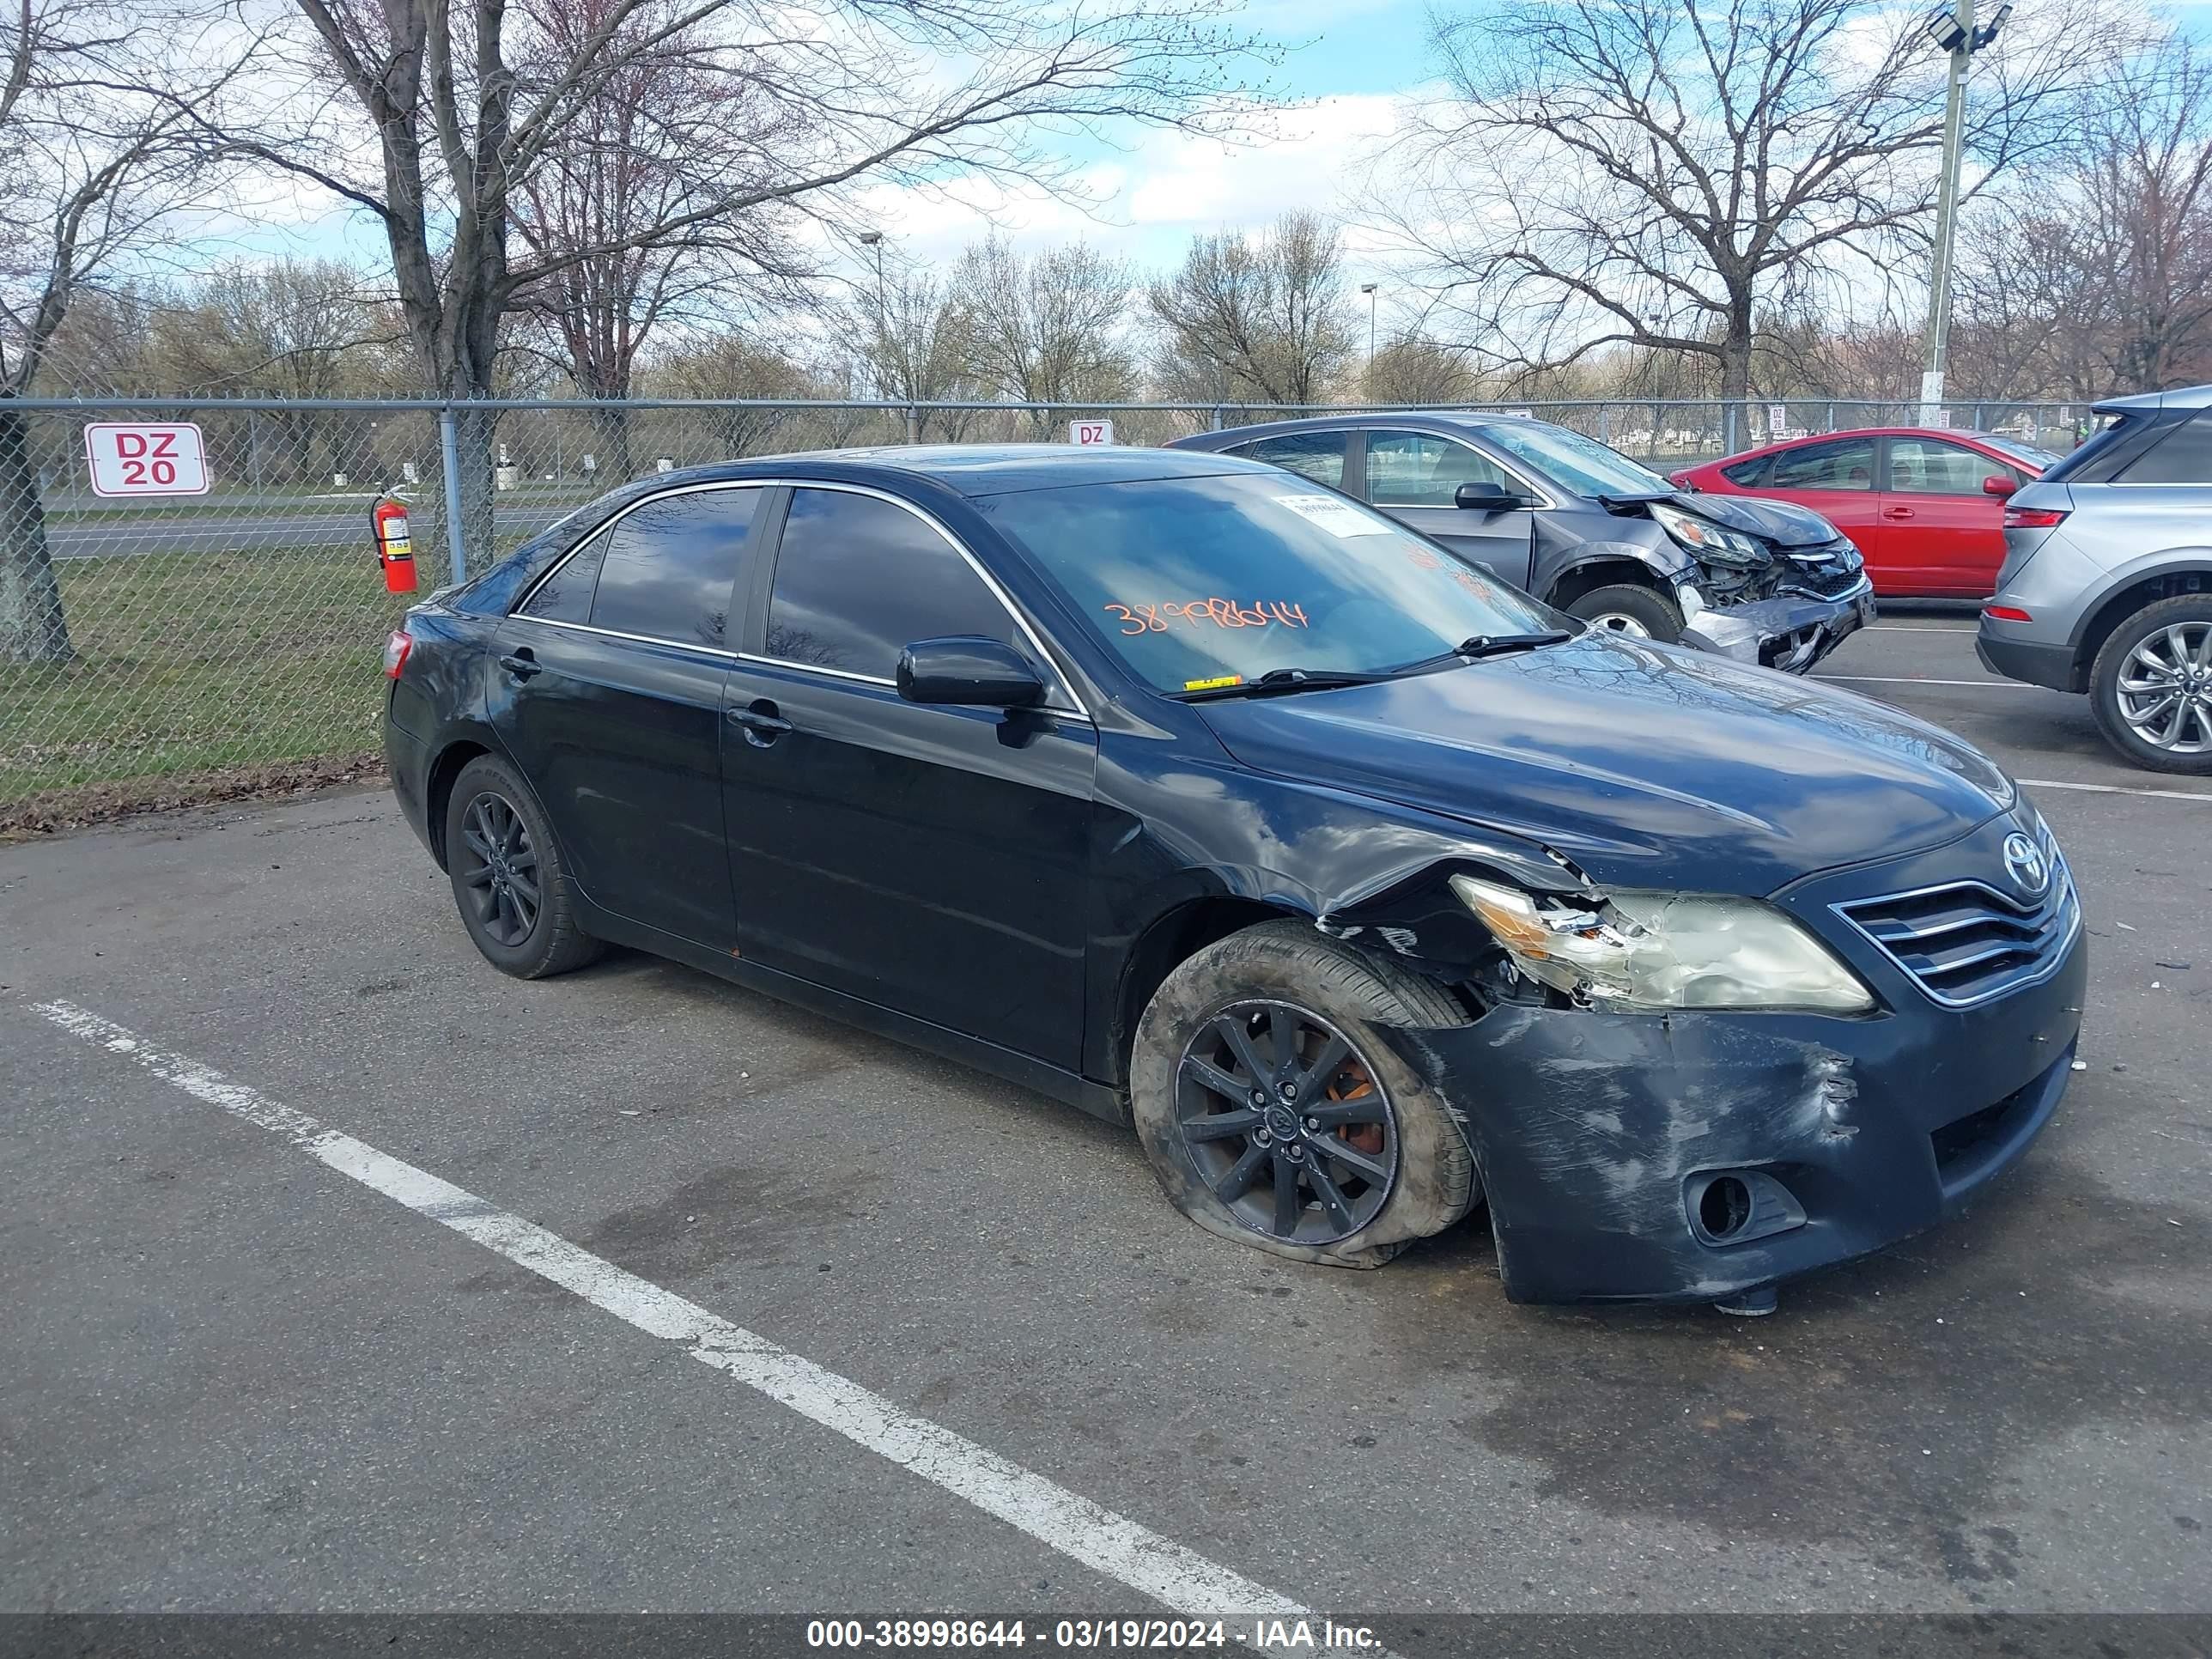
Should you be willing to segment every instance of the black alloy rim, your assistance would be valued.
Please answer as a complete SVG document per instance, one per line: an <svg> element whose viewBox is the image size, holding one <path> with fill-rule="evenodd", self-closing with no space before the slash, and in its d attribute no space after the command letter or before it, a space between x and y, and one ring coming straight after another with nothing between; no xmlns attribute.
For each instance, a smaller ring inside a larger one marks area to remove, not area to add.
<svg viewBox="0 0 2212 1659"><path fill-rule="evenodd" d="M489 938L507 948L521 945L535 932L542 906L538 855L524 822L512 804L498 794L487 793L472 798L464 814L460 874L477 922Z"/></svg>
<svg viewBox="0 0 2212 1659"><path fill-rule="evenodd" d="M1186 1047L1178 1067L1176 1121L1186 1153L1211 1192L1249 1228L1277 1240L1311 1246L1344 1240L1369 1224L1387 1201L1398 1172L1401 1154L1394 1109L1376 1071L1348 1038L1322 1017L1280 1000L1244 1000L1223 1007L1206 1019Z"/></svg>

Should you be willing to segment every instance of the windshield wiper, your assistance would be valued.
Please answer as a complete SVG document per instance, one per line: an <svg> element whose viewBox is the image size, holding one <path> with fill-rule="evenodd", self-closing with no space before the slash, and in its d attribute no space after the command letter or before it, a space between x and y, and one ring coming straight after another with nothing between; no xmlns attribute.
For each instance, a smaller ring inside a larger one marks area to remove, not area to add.
<svg viewBox="0 0 2212 1659"><path fill-rule="evenodd" d="M1401 665L1390 672L1393 677L1416 673L1457 663L1563 642L1572 637L1566 630L1545 630L1527 633L1474 635L1450 650Z"/></svg>
<svg viewBox="0 0 2212 1659"><path fill-rule="evenodd" d="M1329 670L1287 667L1269 670L1253 678L1229 685L1210 686L1175 694L1178 700L1191 702L1218 699L1282 694L1303 690L1328 689L1371 684L1388 677L1378 674Z"/></svg>

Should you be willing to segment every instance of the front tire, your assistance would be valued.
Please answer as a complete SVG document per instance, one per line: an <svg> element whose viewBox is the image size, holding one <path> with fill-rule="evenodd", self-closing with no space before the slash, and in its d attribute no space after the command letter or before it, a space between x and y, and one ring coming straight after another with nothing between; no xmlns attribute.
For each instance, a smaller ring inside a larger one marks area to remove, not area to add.
<svg viewBox="0 0 2212 1659"><path fill-rule="evenodd" d="M2154 603L2122 621L2100 648L2091 675L2090 695L2093 714L2106 742L2130 762L2147 770L2212 776L2212 594L2188 594Z"/></svg>
<svg viewBox="0 0 2212 1659"><path fill-rule="evenodd" d="M604 946L584 932L578 921L574 890L558 848L536 797L510 766L489 756L481 756L467 763L456 779L447 807L444 848L456 904L471 939L492 965L517 978L533 979L571 971L597 957Z"/></svg>
<svg viewBox="0 0 2212 1659"><path fill-rule="evenodd" d="M1454 1112L1385 1040L1384 1028L1462 1026L1472 1022L1439 986L1320 934L1307 922L1263 923L1200 950L1167 976L1139 1023L1130 1066L1132 1111L1146 1156L1171 1203L1206 1231L1292 1261L1361 1267L1380 1267L1414 1239L1439 1232L1468 1213L1480 1194L1468 1139Z"/></svg>
<svg viewBox="0 0 2212 1659"><path fill-rule="evenodd" d="M1591 590L1565 607L1568 613L1595 627L1635 638L1646 638L1667 644L1680 641L1684 627L1682 617L1671 600L1652 589L1632 584L1618 584Z"/></svg>

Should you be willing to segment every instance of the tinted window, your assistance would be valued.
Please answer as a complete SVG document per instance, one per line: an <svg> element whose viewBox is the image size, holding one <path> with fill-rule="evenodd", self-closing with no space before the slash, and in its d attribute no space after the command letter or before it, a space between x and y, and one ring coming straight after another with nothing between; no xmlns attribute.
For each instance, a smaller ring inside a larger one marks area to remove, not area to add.
<svg viewBox="0 0 2212 1659"><path fill-rule="evenodd" d="M794 494L779 552L767 624L766 653L777 659L886 679L893 678L899 654L907 645L927 638L980 635L1014 644L1017 629L1006 608L952 546L927 523L908 510L878 498L836 491L799 489Z"/></svg>
<svg viewBox="0 0 2212 1659"><path fill-rule="evenodd" d="M521 610L521 614L552 620L582 624L589 622L593 594L605 546L605 536L595 536L546 577Z"/></svg>
<svg viewBox="0 0 2212 1659"><path fill-rule="evenodd" d="M2166 483L2212 484L2212 412L2203 413L2172 430L2121 475L2121 481L2129 483Z"/></svg>
<svg viewBox="0 0 2212 1659"><path fill-rule="evenodd" d="M1342 488L1346 465L1346 436L1337 432L1305 432L1255 441L1229 452L1257 461L1277 465L1334 488Z"/></svg>
<svg viewBox="0 0 2212 1659"><path fill-rule="evenodd" d="M1779 489L1821 490L1871 490L1874 487L1875 447L1872 439L1858 438L1805 446L1774 456L1770 471L1763 482L1765 487Z"/></svg>
<svg viewBox="0 0 2212 1659"><path fill-rule="evenodd" d="M594 627L724 648L732 591L747 545L752 518L764 492L757 488L695 491L653 498L619 520L605 538L606 548L590 617Z"/></svg>
<svg viewBox="0 0 2212 1659"><path fill-rule="evenodd" d="M1890 441L1890 489L1894 492L1949 495L1980 495L1985 477L2012 473L2010 468L1962 447L1932 440L1898 438Z"/></svg>
<svg viewBox="0 0 2212 1659"><path fill-rule="evenodd" d="M1558 615L1466 564L1376 510L1289 478L1241 474L1097 484L1012 492L976 504L1062 588L1078 615L1148 684L1171 693L1236 683L1279 667L1378 672L1437 656L1475 635L1542 631L1559 625Z"/></svg>
<svg viewBox="0 0 2212 1659"><path fill-rule="evenodd" d="M1761 457L1749 461L1739 463L1723 469L1723 476L1738 486L1751 486L1759 482L1761 475L1771 461L1771 457Z"/></svg>
<svg viewBox="0 0 2212 1659"><path fill-rule="evenodd" d="M2062 458L2059 454L2020 440L1996 434L1988 434L1984 438L1989 445L2017 459L2026 466L2039 473L2057 465Z"/></svg>
<svg viewBox="0 0 2212 1659"><path fill-rule="evenodd" d="M1367 494L1378 505L1452 507L1458 484L1469 482L1492 483L1509 490L1518 490L1519 483L1486 457L1464 445L1428 434L1384 430L1368 433L1366 453Z"/></svg>

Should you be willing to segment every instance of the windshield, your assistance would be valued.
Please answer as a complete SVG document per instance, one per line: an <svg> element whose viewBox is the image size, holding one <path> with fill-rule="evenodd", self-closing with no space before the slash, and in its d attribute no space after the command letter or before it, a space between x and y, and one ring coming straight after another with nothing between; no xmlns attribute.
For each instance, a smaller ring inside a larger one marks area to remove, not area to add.
<svg viewBox="0 0 2212 1659"><path fill-rule="evenodd" d="M1534 422L1501 422L1483 428L1483 435L1492 443L1526 461L1561 484L1587 496L1672 495L1675 488L1659 476L1608 447L1566 428Z"/></svg>
<svg viewBox="0 0 2212 1659"><path fill-rule="evenodd" d="M1982 441L2040 472L2057 464L2062 458L2058 454L2023 441L1993 434L1984 434Z"/></svg>
<svg viewBox="0 0 2212 1659"><path fill-rule="evenodd" d="M1152 687L1176 694L1244 684L1277 668L1373 675L1435 658L1475 637L1539 633L1559 626L1558 615L1361 504L1286 475L1237 474L1091 484L980 499L976 507L1036 560L1099 636Z"/></svg>

